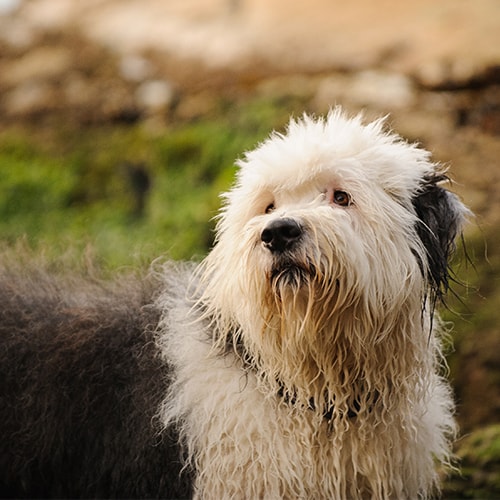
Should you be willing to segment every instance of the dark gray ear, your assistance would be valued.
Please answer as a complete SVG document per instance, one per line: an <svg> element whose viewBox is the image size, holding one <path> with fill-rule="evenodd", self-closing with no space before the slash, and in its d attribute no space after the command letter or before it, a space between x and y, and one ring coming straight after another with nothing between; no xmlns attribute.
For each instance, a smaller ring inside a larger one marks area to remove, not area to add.
<svg viewBox="0 0 500 500"><path fill-rule="evenodd" d="M449 288L449 262L455 248L455 240L461 230L467 210L456 196L437 184L446 178L441 175L426 180L413 200L413 206L417 216L416 231L426 251L427 257L426 273L429 281L429 285L435 299L440 299Z"/></svg>

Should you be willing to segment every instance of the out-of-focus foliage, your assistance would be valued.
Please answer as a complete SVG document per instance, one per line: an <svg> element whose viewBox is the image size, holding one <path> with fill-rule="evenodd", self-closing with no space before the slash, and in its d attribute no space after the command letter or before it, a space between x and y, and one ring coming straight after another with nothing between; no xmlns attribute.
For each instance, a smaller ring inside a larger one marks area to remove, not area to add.
<svg viewBox="0 0 500 500"><path fill-rule="evenodd" d="M0 239L11 243L24 236L30 246L57 254L67 247L93 246L97 255L110 267L148 261L160 255L181 259L199 258L206 254L213 240L213 219L220 205L219 194L230 186L235 172L234 162L246 150L265 138L270 129L283 127L287 119L286 107L270 102L253 101L238 109L221 103L217 119L209 118L173 125L160 132L153 132L140 125L129 127L105 126L74 130L61 129L44 135L11 130L0 134Z"/></svg>
<svg viewBox="0 0 500 500"><path fill-rule="evenodd" d="M474 499L500 499L500 424L497 424L478 429L462 439L457 454L460 461L460 470L451 477L446 484L445 498Z"/></svg>

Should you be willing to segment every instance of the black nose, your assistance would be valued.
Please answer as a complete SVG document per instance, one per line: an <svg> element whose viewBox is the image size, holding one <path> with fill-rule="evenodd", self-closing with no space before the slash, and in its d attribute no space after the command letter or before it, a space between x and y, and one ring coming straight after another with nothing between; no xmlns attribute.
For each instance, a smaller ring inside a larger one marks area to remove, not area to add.
<svg viewBox="0 0 500 500"><path fill-rule="evenodd" d="M292 247L300 238L303 232L301 226L294 219L288 218L280 218L272 221L265 227L261 234L261 239L267 248L273 252L281 252Z"/></svg>

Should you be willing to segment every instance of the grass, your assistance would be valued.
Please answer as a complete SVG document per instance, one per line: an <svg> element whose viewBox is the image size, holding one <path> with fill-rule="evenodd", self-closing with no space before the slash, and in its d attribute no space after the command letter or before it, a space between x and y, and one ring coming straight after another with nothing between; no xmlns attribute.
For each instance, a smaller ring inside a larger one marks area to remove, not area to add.
<svg viewBox="0 0 500 500"><path fill-rule="evenodd" d="M199 258L206 254L213 240L213 218L220 205L218 194L230 187L235 171L234 160L265 137L271 129L284 127L288 114L283 103L255 101L239 106L231 106L221 101L218 117L171 125L158 134L140 125L129 127L105 126L74 130L61 129L42 133L11 130L0 133L0 239L10 244L23 237L33 249L45 248L57 255L69 246L78 250L90 245L106 267L112 268L148 261L162 254L177 259Z"/></svg>

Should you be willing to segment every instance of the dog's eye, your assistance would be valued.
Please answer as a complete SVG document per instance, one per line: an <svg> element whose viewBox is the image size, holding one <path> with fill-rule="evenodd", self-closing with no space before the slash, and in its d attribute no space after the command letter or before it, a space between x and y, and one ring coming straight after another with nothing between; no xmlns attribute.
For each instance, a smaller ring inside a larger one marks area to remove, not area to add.
<svg viewBox="0 0 500 500"><path fill-rule="evenodd" d="M350 196L347 192L340 190L334 190L332 198L332 202L339 206L346 207L350 205L351 204L351 200Z"/></svg>
<svg viewBox="0 0 500 500"><path fill-rule="evenodd" d="M267 214L271 212L275 209L275 207L274 203L271 203L266 207L265 212Z"/></svg>

